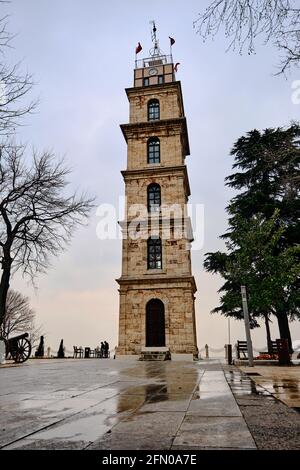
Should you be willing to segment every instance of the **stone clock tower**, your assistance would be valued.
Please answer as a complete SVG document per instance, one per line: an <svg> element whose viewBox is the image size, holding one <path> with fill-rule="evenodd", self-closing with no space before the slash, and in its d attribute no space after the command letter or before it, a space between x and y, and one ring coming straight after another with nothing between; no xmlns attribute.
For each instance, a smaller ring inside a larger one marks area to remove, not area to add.
<svg viewBox="0 0 300 470"><path fill-rule="evenodd" d="M120 298L119 325L119 342L117 350L117 357L135 355L141 358L184 359L191 359L197 355L196 331L194 303L196 288L195 281L191 271L191 259L190 248L192 240L192 231L186 208L190 191L185 157L190 154L187 126L184 110L181 83L176 80L172 56L163 55L159 49L154 25L153 48L150 52L150 57L137 61L134 73L134 87L126 89L130 110L129 124L120 125L127 145L127 168L122 173L125 184L126 206L125 220L120 223L123 233L122 256L122 276L118 279Z"/></svg>

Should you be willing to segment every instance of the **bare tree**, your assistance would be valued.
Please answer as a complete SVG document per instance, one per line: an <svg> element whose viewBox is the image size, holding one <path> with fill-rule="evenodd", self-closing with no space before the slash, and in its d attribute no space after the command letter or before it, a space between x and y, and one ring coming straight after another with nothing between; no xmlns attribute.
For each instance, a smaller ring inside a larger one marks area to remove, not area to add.
<svg viewBox="0 0 300 470"><path fill-rule="evenodd" d="M214 0L203 13L201 13L194 23L197 33L205 40L210 36L214 37L223 25L225 35L229 42L228 49L238 49L241 54L245 48L249 55L255 51L255 42L258 36L262 37L265 43L272 41L282 54L280 65L279 73L284 73L290 66L299 66L300 56L300 8L296 6L296 0Z"/></svg>
<svg viewBox="0 0 300 470"><path fill-rule="evenodd" d="M40 153L34 152L31 165L26 164L27 159L25 155L26 148L22 145L17 145L12 135L20 123L20 119L34 109L36 102L24 103L24 99L31 90L33 83L31 75L21 73L19 64L8 66L8 61L5 54L11 46L12 35L7 30L7 16L0 14L0 261L2 268L2 273L0 283L0 328L5 318L7 296L9 291L10 279L13 272L19 270L33 278L38 272L44 272L49 264L51 255L56 255L65 248L71 238L76 226L82 223L87 216L92 206L93 199L83 194L79 196L75 194L67 195L67 178L70 172L65 166L63 161L56 161L53 155L48 152ZM0 8L8 2L0 0Z"/></svg>
<svg viewBox="0 0 300 470"><path fill-rule="evenodd" d="M7 15L0 17L0 136L6 136L14 133L16 126L20 124L20 119L25 115L33 111L37 103L36 101L24 101L25 96L32 90L33 82L32 76L28 73L23 73L19 70L21 68L19 63L9 66L7 65L6 52L10 49L13 36L8 32L7 25ZM10 2L0 0L0 5Z"/></svg>
<svg viewBox="0 0 300 470"><path fill-rule="evenodd" d="M6 307L4 319L2 324L0 328L0 336L6 339L14 333L28 332L30 333L35 330L34 323L35 316L35 312L30 306L29 299L23 295L19 292L9 289L7 296Z"/></svg>
<svg viewBox="0 0 300 470"><path fill-rule="evenodd" d="M51 255L56 255L64 249L71 238L76 226L83 223L93 205L93 198L88 197L84 194L79 196L75 194L67 195L67 177L70 172L62 160L57 162L52 154L45 152L40 155L34 152L31 167L25 164L25 146L5 145L2 150L0 169L0 249L2 269L2 274L0 284L0 325L2 324L5 314L5 305L12 272L19 270L33 279L37 273L44 272L49 264Z"/></svg>

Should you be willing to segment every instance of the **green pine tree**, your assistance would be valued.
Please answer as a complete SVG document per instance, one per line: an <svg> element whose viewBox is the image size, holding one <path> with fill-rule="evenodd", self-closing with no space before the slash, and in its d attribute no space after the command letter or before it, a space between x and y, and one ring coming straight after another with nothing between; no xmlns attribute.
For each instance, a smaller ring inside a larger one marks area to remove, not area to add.
<svg viewBox="0 0 300 470"><path fill-rule="evenodd" d="M226 178L226 184L239 192L232 198L227 208L229 215L229 230L221 238L225 239L228 252L207 253L204 265L208 271L218 273L226 280L221 289L221 305L212 311L242 319L240 295L240 285L245 284L251 291L250 307L253 317L264 317L267 328L270 315L274 314L277 319L281 338L288 338L291 348L291 340L288 319L300 318L299 273L293 264L299 264L300 259L299 246L300 224L299 220L300 206L299 195L300 173L300 127L296 123L286 129L267 129L262 133L256 130L250 132L235 143L231 153L235 158L233 168L240 170ZM246 263L250 263L249 271L244 271Z"/></svg>

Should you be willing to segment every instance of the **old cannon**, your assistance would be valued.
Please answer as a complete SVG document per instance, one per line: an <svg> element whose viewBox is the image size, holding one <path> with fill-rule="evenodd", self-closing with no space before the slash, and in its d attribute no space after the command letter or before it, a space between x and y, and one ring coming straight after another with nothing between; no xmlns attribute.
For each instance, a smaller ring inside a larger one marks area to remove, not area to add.
<svg viewBox="0 0 300 470"><path fill-rule="evenodd" d="M18 336L12 337L14 338L5 339L6 351L6 359L13 359L15 362L20 363L25 362L30 356L32 347L30 342L28 338L29 334L25 333Z"/></svg>

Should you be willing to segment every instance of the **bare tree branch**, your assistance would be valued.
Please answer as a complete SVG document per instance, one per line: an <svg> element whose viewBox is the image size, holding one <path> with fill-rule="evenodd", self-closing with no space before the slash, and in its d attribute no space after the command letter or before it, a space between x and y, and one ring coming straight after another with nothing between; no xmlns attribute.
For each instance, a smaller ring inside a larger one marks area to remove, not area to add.
<svg viewBox="0 0 300 470"><path fill-rule="evenodd" d="M30 306L28 297L23 296L21 293L10 289L7 296L6 309L4 320L0 328L0 335L6 339L13 334L27 332L31 332L34 328L35 312Z"/></svg>
<svg viewBox="0 0 300 470"><path fill-rule="evenodd" d="M260 35L265 43L272 42L279 50L282 55L279 67L279 73L283 73L292 66L299 66L300 52L300 8L295 8L296 2L293 0L214 0L203 13L200 14L194 23L194 27L197 33L202 37L204 41L209 37L213 37L217 35L222 27L225 35L228 40L228 49L237 50L241 53L246 49L249 55L255 52L255 42Z"/></svg>
<svg viewBox="0 0 300 470"><path fill-rule="evenodd" d="M71 239L77 225L83 224L93 205L93 199L85 194L67 194L67 177L70 172L63 160L57 161L51 153L47 152L40 154L34 152L31 166L25 165L25 146L6 145L2 147L0 169L0 253L3 273L0 284L0 314L1 312L1 295L5 295L5 289L8 289L10 274L21 269L24 275L28 275L33 279L36 274L45 271L49 264L51 256L55 256L64 249Z"/></svg>
<svg viewBox="0 0 300 470"><path fill-rule="evenodd" d="M30 92L33 86L33 77L28 73L22 73L20 62L11 66L6 65L8 62L6 53L11 47L13 36L8 30L8 15L3 15L0 19L0 136L8 136L14 133L17 126L21 124L21 119L27 114L32 112L37 105L37 101L31 100L27 103L25 99ZM2 0L0 3L0 9L2 4L11 3Z"/></svg>

